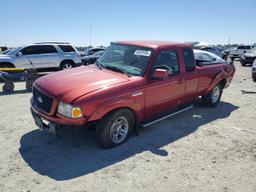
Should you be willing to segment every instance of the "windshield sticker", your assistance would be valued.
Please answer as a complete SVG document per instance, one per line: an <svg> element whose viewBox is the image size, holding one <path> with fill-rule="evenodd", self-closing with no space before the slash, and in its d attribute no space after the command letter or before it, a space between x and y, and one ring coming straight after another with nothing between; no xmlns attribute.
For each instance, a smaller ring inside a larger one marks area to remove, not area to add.
<svg viewBox="0 0 256 192"><path fill-rule="evenodd" d="M145 50L136 50L134 53L134 55L140 56L144 56L149 57L151 53L151 51Z"/></svg>

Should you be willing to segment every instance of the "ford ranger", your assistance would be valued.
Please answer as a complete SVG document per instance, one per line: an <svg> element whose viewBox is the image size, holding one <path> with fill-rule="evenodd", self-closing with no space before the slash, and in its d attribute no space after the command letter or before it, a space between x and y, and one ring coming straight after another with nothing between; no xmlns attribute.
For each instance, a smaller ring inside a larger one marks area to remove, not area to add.
<svg viewBox="0 0 256 192"><path fill-rule="evenodd" d="M40 78L34 83L33 90L33 96L31 99L31 110L36 124L39 128L56 134L62 126L72 125L85 127L93 125L95 128L96 141L104 148L109 148L117 146L126 141L134 130L136 131L138 127L145 127L183 111L191 108L190 104L200 96L204 105L208 107L214 107L219 103L223 89L229 86L235 71L235 67L231 64L214 62L210 64L201 60L195 61L193 50L190 45L179 43L156 41L119 41L111 44L105 51L101 57L95 64L88 66L83 66L50 74Z"/></svg>

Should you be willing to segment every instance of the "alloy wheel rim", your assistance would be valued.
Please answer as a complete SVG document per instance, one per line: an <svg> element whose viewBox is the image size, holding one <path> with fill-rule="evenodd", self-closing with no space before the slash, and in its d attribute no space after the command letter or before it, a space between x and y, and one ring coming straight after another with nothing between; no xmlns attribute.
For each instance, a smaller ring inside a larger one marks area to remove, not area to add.
<svg viewBox="0 0 256 192"><path fill-rule="evenodd" d="M120 143L125 140L126 137L128 133L129 128L129 124L127 119L124 117L120 117L116 119L112 124L110 130L110 137L113 142L117 144Z"/></svg>
<svg viewBox="0 0 256 192"><path fill-rule="evenodd" d="M213 103L216 103L219 98L220 94L220 90L218 86L217 86L213 89L211 97Z"/></svg>
<svg viewBox="0 0 256 192"><path fill-rule="evenodd" d="M64 64L64 68L63 66L64 69L68 69L72 68L72 65L70 64Z"/></svg>

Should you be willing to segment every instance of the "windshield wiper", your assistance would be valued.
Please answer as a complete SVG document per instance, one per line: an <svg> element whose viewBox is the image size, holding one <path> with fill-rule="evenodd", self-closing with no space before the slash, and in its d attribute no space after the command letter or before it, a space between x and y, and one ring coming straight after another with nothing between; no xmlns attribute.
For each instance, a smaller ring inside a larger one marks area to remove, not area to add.
<svg viewBox="0 0 256 192"><path fill-rule="evenodd" d="M100 62L96 61L96 65L101 71L102 69L102 64Z"/></svg>
<svg viewBox="0 0 256 192"><path fill-rule="evenodd" d="M124 70L120 68L112 66L105 66L103 67L114 71L120 72L125 74L129 77L131 77L131 75Z"/></svg>

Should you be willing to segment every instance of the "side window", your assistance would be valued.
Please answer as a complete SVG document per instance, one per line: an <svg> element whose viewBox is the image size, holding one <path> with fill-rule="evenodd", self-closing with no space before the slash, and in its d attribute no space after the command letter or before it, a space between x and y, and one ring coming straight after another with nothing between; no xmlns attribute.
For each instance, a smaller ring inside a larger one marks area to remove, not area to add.
<svg viewBox="0 0 256 192"><path fill-rule="evenodd" d="M196 65L193 53L191 48L184 48L183 51L183 55L185 63L186 71L192 71L194 70Z"/></svg>
<svg viewBox="0 0 256 192"><path fill-rule="evenodd" d="M68 45L58 45L63 52L75 52L75 50L72 46Z"/></svg>
<svg viewBox="0 0 256 192"><path fill-rule="evenodd" d="M46 54L53 53L57 53L57 51L54 46L50 45L41 45L43 46L39 46L39 54Z"/></svg>
<svg viewBox="0 0 256 192"><path fill-rule="evenodd" d="M21 51L23 55L31 55L38 54L39 50L38 51L38 46L29 46L24 48L21 50Z"/></svg>
<svg viewBox="0 0 256 192"><path fill-rule="evenodd" d="M168 70L168 74L171 75L172 75L176 74L180 72L179 68L178 57L176 50L167 50L160 52L160 53L157 58L156 62L153 67L155 69L157 68L164 69Z"/></svg>

